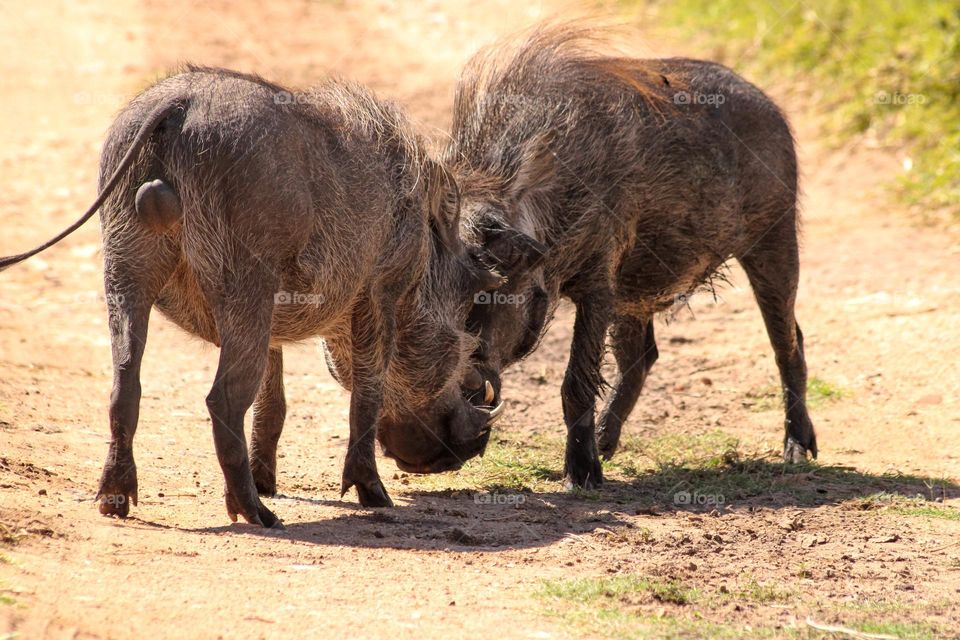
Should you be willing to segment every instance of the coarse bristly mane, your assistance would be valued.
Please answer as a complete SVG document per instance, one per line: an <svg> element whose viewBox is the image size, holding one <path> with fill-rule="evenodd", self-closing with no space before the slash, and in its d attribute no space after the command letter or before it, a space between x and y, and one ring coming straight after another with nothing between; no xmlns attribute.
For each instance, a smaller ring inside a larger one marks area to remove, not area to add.
<svg viewBox="0 0 960 640"><path fill-rule="evenodd" d="M610 43L613 30L575 23L541 25L526 37L509 39L482 49L467 62L456 89L451 137L455 144L468 147L479 141L487 122L509 121L511 113L522 108L529 109L531 96L536 98L542 108L554 111L554 116L561 116L564 108L563 89L579 78L595 83L600 79L627 89L653 113L661 113L672 106L662 87L675 87L675 81L647 68L642 61L630 58L614 50Z"/></svg>

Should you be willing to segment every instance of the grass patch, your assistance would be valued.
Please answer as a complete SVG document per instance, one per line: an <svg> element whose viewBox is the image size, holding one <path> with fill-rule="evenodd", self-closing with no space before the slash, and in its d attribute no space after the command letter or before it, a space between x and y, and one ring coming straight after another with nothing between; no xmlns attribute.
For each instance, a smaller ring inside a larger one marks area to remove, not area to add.
<svg viewBox="0 0 960 640"><path fill-rule="evenodd" d="M537 596L547 602L547 613L562 619L575 630L594 636L629 639L640 638L672 639L677 638L702 638L706 639L807 637L798 629L768 628L721 624L705 619L702 613L711 610L713 604L721 600L740 597L739 594L707 594L697 588L675 581L665 581L639 576L617 576L545 581L536 592ZM772 602L781 600L781 596L754 582L743 590L743 599L750 598L752 602ZM676 615L664 611L664 606L672 607Z"/></svg>
<svg viewBox="0 0 960 640"><path fill-rule="evenodd" d="M685 586L678 582L672 581L668 582L634 576L614 576L612 577L584 578L544 582L541 595L581 603L608 600L617 601L628 604L636 604L639 600L652 598L657 601L680 605L692 604L699 599L699 591Z"/></svg>
<svg viewBox="0 0 960 640"><path fill-rule="evenodd" d="M537 438L522 442L499 438L491 440L483 457L472 459L456 474L415 475L410 477L410 486L422 490L455 489L495 492L500 491L546 491L555 489L558 482L562 480L562 468L564 451L562 441Z"/></svg>
<svg viewBox="0 0 960 640"><path fill-rule="evenodd" d="M748 617L739 624L725 622L731 603L760 606L795 601L796 595L751 579L732 591L709 592L680 582L659 580L641 576L621 575L546 581L535 591L535 595L546 603L546 613L561 619L576 633L593 637L674 639L679 638L723 639L730 638L794 638L811 640L824 637L823 633L805 625L800 617L796 627L785 627L773 620L758 624ZM797 606L819 622L842 626L866 633L887 634L906 640L929 640L946 636L944 626L927 621L931 616L944 614L953 608L951 601L924 604L867 600L840 604L823 609L812 603L797 602ZM724 622L713 621L710 617L722 617Z"/></svg>
<svg viewBox="0 0 960 640"><path fill-rule="evenodd" d="M847 389L814 376L809 379L807 385L807 401L809 406L814 407L821 406L828 403L837 401L850 396L851 392Z"/></svg>
<svg viewBox="0 0 960 640"><path fill-rule="evenodd" d="M928 623L904 622L877 622L866 621L852 625L856 630L867 633L893 636L901 640L936 640L944 637L944 628Z"/></svg>
<svg viewBox="0 0 960 640"><path fill-rule="evenodd" d="M605 484L599 491L577 492L574 498L611 505L621 504L683 510L708 510L750 500L759 503L810 505L842 502L864 510L872 508L865 502L850 502L863 497L887 494L904 498L960 491L960 485L947 480L900 474L867 474L848 467L826 466L812 462L784 465L777 451L748 451L737 438L718 430L694 434L667 434L654 437L626 436L613 460L604 463ZM491 442L484 457L471 460L457 474L413 475L403 479L411 490L423 492L446 492L455 491L505 493L529 492L557 497L568 495L561 486L565 442L560 438L533 437L525 440L499 439ZM913 508L931 507L931 502L907 502L901 506Z"/></svg>
<svg viewBox="0 0 960 640"><path fill-rule="evenodd" d="M899 0L895 2L871 2L867 0L818 0L796 3L786 0L620 0L624 8L642 8L656 23L673 25L709 44L703 54L725 63L764 83L776 82L786 78L807 78L807 84L796 89L807 91L824 113L825 130L837 141L860 135L881 144L906 148L911 161L895 189L905 202L931 208L944 208L960 219L960 82L960 13L953 2L922 0Z"/></svg>
<svg viewBox="0 0 960 640"><path fill-rule="evenodd" d="M701 620L690 620L670 615L652 615L639 608L644 604L661 605L661 603L681 607L697 602L701 592L677 582L668 582L635 576L614 576L550 581L544 581L535 594L547 602L547 611L550 615L558 617L575 630L594 636L629 639L638 638L733 638L742 637L738 629L714 624Z"/></svg>
<svg viewBox="0 0 960 640"><path fill-rule="evenodd" d="M807 384L807 407L816 408L839 401L852 395L852 391L839 385L827 381L815 376L809 378ZM751 411L758 412L781 410L783 406L780 387L773 385L769 385L748 392L747 395Z"/></svg>
<svg viewBox="0 0 960 640"><path fill-rule="evenodd" d="M864 510L877 510L881 512L909 516L956 521L960 521L960 509L944 506L928 500L921 495L910 497L886 493L877 493L857 500L853 503L856 508Z"/></svg>
<svg viewBox="0 0 960 640"><path fill-rule="evenodd" d="M746 585L737 589L728 595L733 599L739 601L744 601L759 604L779 603L791 600L793 596L790 592L779 589L771 585L758 583L755 579L751 579Z"/></svg>

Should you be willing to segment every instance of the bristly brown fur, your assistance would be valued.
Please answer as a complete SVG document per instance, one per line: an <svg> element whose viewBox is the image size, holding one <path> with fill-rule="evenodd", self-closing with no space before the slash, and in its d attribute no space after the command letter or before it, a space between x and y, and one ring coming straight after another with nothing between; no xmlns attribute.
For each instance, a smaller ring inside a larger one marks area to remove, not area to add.
<svg viewBox="0 0 960 640"><path fill-rule="evenodd" d="M289 91L256 75L189 65L143 91L116 117L101 154L101 194L82 219L43 247L8 259L12 265L66 236L100 209L114 374L110 408L111 443L98 494L102 514L126 516L138 495L132 448L140 401L139 373L150 310L154 306L188 332L220 346L220 364L207 400L217 453L226 483L227 513L269 527L280 523L257 497L276 490L276 447L285 414L282 379L282 345L315 337L326 337L329 362L338 380L351 391L350 437L341 490L356 486L363 506L387 506L391 504L377 473L373 447L378 436L389 454L427 472L457 467L486 447L491 414L472 404L459 388L477 341L463 329L474 292L496 277L468 259L459 235L459 196L450 172L431 157L399 108L357 84L331 79L308 91ZM244 435L244 414L255 405L250 461Z"/></svg>
<svg viewBox="0 0 960 640"><path fill-rule="evenodd" d="M475 358L482 375L498 380L502 369L524 357L536 344L561 296L571 299L577 308L570 358L561 391L568 436L566 471L571 485L593 487L602 480L594 428L600 430L600 449L608 458L616 448L622 426L657 355L651 318L702 285L711 286L727 259L736 258L747 272L763 312L787 394L785 453L790 459L817 450L813 428L803 403L806 376L800 332L793 311L797 282L797 163L791 131L780 109L758 89L720 64L686 59L634 59L602 52L605 32L575 25L543 27L518 43L481 52L469 63L456 92L451 138L445 156L461 184L464 237L488 255L509 280L503 292L517 303L474 307L469 326L481 336L481 348ZM597 425L593 407L604 385L600 372L607 333L621 373Z"/></svg>

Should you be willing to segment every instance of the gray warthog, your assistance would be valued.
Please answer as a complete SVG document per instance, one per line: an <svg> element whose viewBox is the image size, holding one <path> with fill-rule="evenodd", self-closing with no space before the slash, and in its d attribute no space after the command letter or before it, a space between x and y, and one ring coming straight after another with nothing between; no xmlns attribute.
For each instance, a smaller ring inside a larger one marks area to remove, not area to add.
<svg viewBox="0 0 960 640"><path fill-rule="evenodd" d="M482 339L475 357L478 372L492 381L499 398L501 370L533 350L561 295L571 299L577 308L570 357L561 392L568 434L564 470L568 484L587 488L602 483L594 416L595 402L604 384L600 369L608 330L619 372L597 426L600 453L607 458L615 452L622 427L657 356L652 317L707 282L729 258L736 258L747 274L761 310L779 367L786 409L785 459L796 460L817 452L814 430L805 406L806 376L802 335L793 315L798 276L797 164L791 132L782 112L761 91L720 64L686 59L640 60L592 53L589 33L565 27L542 30L507 55L494 52L478 55L468 65L456 92L451 141L445 157L462 191L462 234L472 252L482 255L508 279L497 295L479 297L466 326Z"/></svg>
<svg viewBox="0 0 960 640"><path fill-rule="evenodd" d="M436 460L419 460L421 470L441 470L484 451L491 421L500 412L471 405L459 384L465 376L484 402L492 400L492 391L468 366L477 342L463 330L474 292L495 287L501 279L475 265L459 240L456 189L447 172L427 155L400 111L355 85L331 80L305 94L292 94L257 77L216 69L192 68L159 82L134 99L118 116L109 133L101 158L100 195L84 216L56 238L27 253L0 260L0 269L20 261L62 239L101 209L106 289L115 379L109 409L111 441L99 488L100 512L124 516L137 500L137 479L132 448L140 401L139 371L153 305L186 331L221 347L218 371L207 399L217 454L225 478L227 514L269 527L280 523L257 496L275 492L277 443L285 416L281 351L283 344L323 335L339 379L351 392L349 445L343 473L342 492L355 485L363 506L391 505L377 472L374 453L376 431L401 459L403 444L389 437L394 429L428 439ZM255 406L250 458L243 431L244 415Z"/></svg>

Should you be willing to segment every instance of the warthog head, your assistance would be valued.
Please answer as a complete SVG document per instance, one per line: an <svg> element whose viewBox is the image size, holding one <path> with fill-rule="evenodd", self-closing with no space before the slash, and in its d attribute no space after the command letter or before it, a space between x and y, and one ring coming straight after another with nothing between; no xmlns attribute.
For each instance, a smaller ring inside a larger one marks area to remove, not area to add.
<svg viewBox="0 0 960 640"><path fill-rule="evenodd" d="M492 385L496 402L500 401L501 371L531 353L537 346L556 303L556 292L548 293L540 264L548 248L536 239L537 230L531 226L522 229L509 223L509 208L518 206L524 196L519 181L542 178L531 176L516 176L516 182L495 192L489 190L489 185L471 185L463 200L464 220L462 231L469 252L481 264L490 266L503 277L503 284L495 290L476 294L466 324L468 332L477 337L476 348L471 358L473 379L488 381Z"/></svg>
<svg viewBox="0 0 960 640"><path fill-rule="evenodd" d="M424 272L413 290L397 293L395 312L396 345L385 374L385 394L377 432L384 454L393 459L402 470L417 473L433 473L459 469L465 461L483 453L488 441L491 427L503 410L493 391L493 384L479 377L470 360L477 347L477 337L464 329L476 295L491 295L501 284L502 278L472 256L458 234L460 211L459 191L451 175L438 163L427 159L418 184L411 188L414 198L425 198L430 215L431 234L421 250L425 253ZM348 388L351 363L349 343L329 338L326 342L328 360L332 373Z"/></svg>

